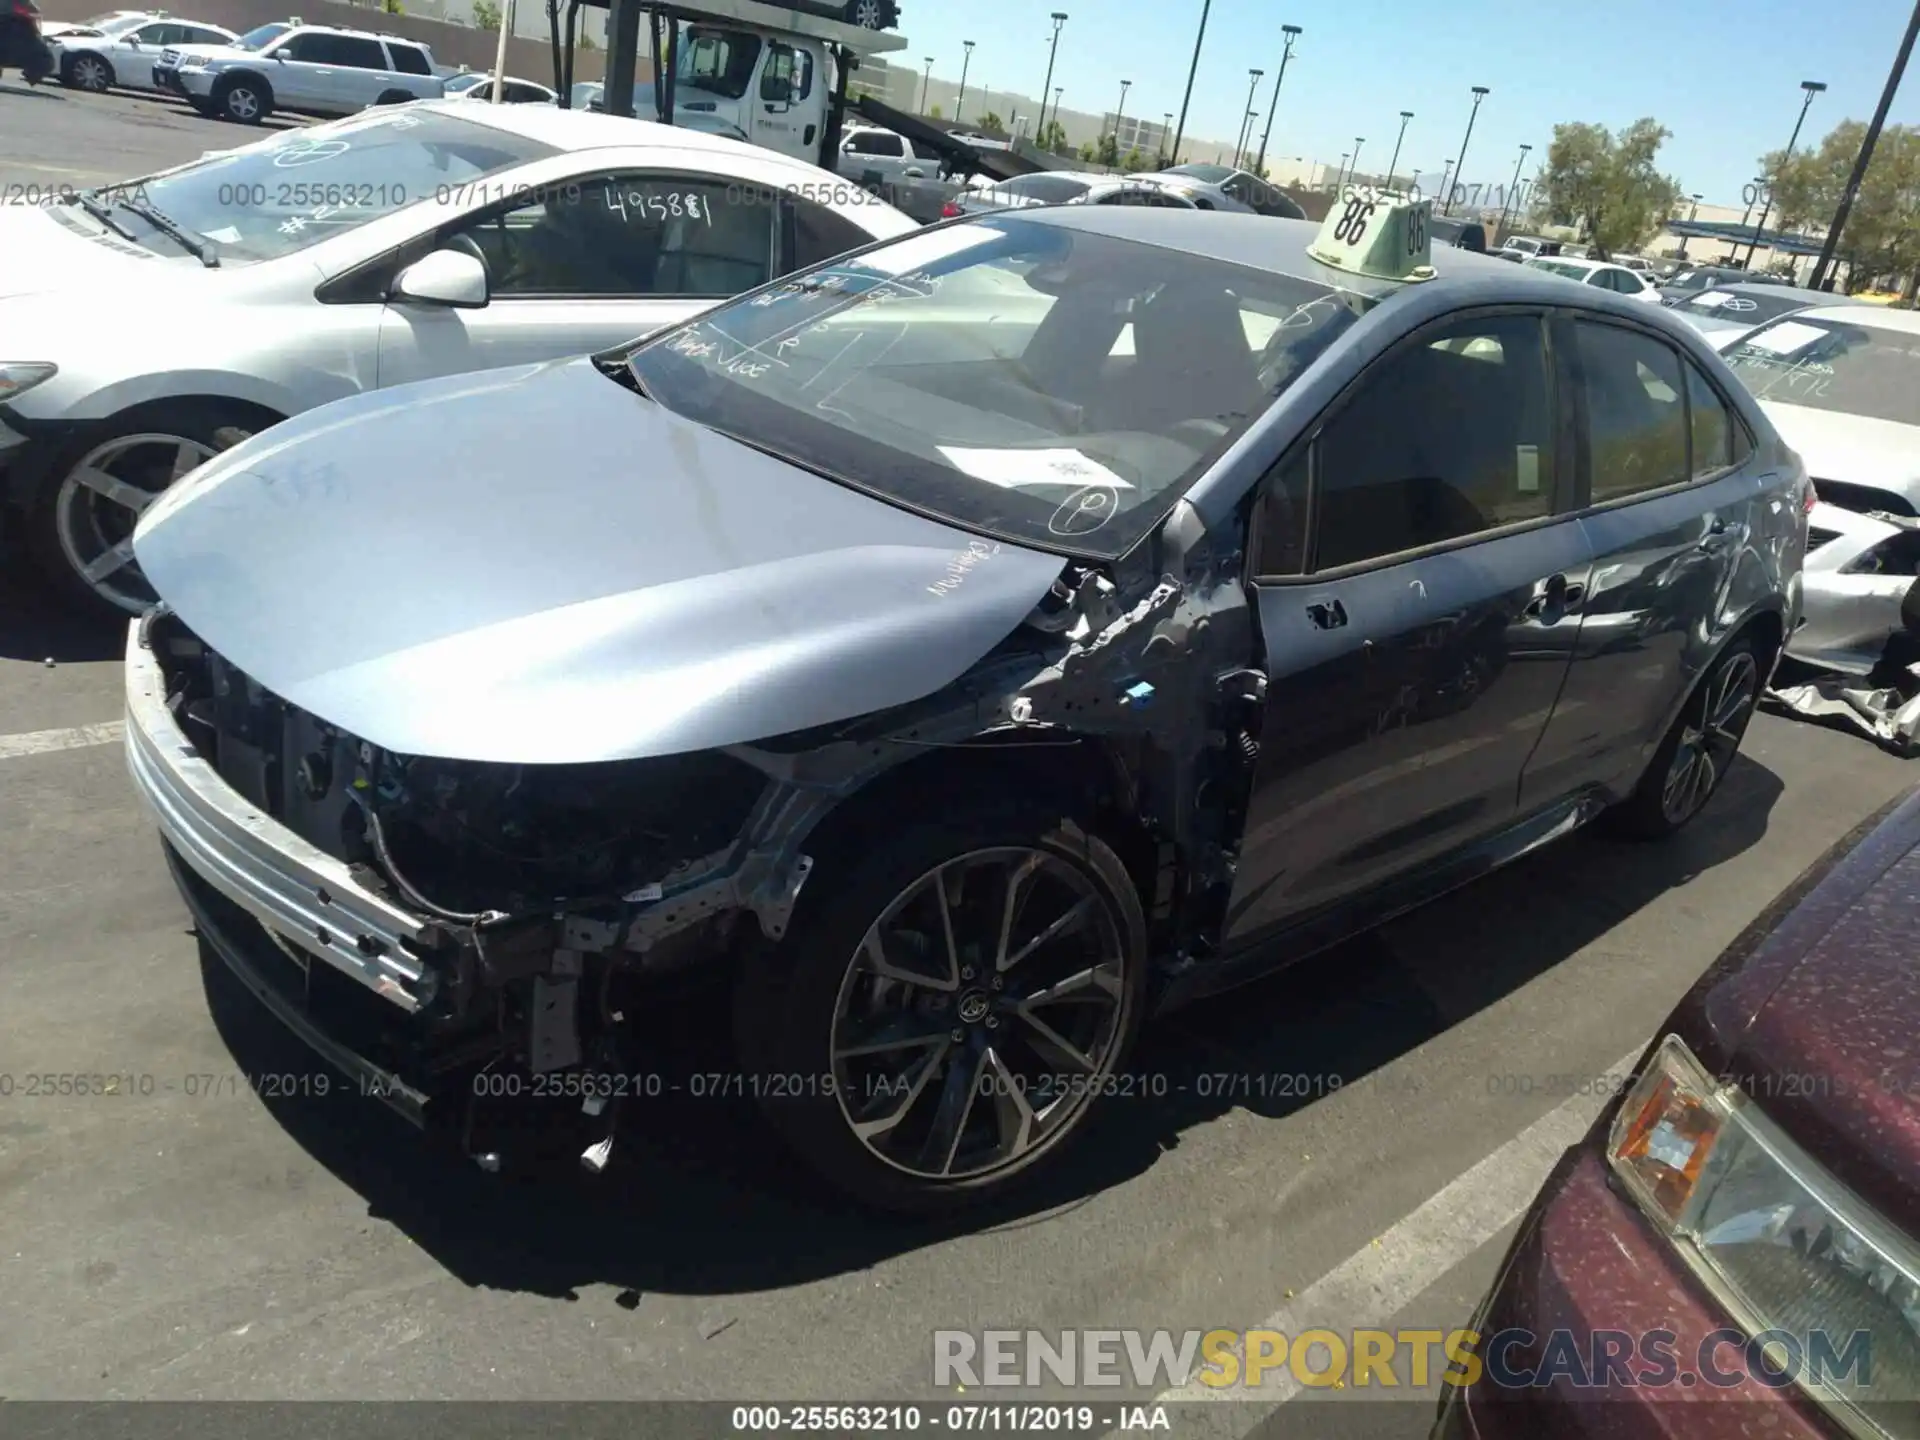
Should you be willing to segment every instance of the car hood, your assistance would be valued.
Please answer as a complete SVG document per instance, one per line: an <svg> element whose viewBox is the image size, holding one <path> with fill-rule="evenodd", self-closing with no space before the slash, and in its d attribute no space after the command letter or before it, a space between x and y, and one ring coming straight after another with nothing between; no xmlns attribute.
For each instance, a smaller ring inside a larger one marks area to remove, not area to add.
<svg viewBox="0 0 1920 1440"><path fill-rule="evenodd" d="M147 512L135 537L136 557L158 592L209 646L281 698L359 737L400 753L511 763L585 762L671 754L766 738L909 703L954 681L1020 624L1062 572L1061 558L973 535L881 502L682 419L614 382L584 358L432 381L349 398L282 423L208 462Z"/></svg>
<svg viewBox="0 0 1920 1440"><path fill-rule="evenodd" d="M1920 508L1920 426L1772 401L1760 401L1761 407L1788 445L1801 455L1815 484L1822 480L1872 486L1894 492Z"/></svg>
<svg viewBox="0 0 1920 1440"><path fill-rule="evenodd" d="M0 204L0 253L8 262L0 272L0 301L90 287L126 274L129 267L167 258L108 232L94 232L94 223L76 212L76 219L87 231L72 229L49 213L49 207L32 204ZM0 320L0 336L15 329L10 322Z"/></svg>

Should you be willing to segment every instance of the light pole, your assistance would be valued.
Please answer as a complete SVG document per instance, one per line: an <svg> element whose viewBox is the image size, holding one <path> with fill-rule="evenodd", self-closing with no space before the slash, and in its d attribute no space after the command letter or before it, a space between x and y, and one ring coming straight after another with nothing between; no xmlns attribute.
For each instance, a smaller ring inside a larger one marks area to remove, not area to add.
<svg viewBox="0 0 1920 1440"><path fill-rule="evenodd" d="M1790 161L1807 112L1815 96L1827 89L1825 82L1803 81L1801 87L1804 93L1803 104L1780 164L1775 173L1775 183L1769 185L1747 254L1745 268L1751 270L1757 245L1771 211L1772 192L1777 186L1777 176Z"/></svg>
<svg viewBox="0 0 1920 1440"><path fill-rule="evenodd" d="M1483 99L1490 91L1489 87L1481 86L1472 86L1472 91L1474 98L1469 120L1459 154L1453 165L1456 187L1459 183L1458 178L1464 171L1464 161L1479 107ZM1451 214L1452 198L1450 191L1446 197L1446 203L1442 214Z"/></svg>
<svg viewBox="0 0 1920 1440"><path fill-rule="evenodd" d="M1041 125L1039 133L1043 138L1046 134L1046 98L1048 90L1052 87L1052 77L1061 27L1069 17L1065 12L1055 11L1049 16L1053 23L1053 29L1046 78L1042 88ZM1056 120L1057 116L1057 90L1056 93Z"/></svg>
<svg viewBox="0 0 1920 1440"><path fill-rule="evenodd" d="M1251 145L1251 139L1254 125L1257 120L1259 112L1250 108L1243 119L1239 144L1236 149L1233 163L1236 168L1243 168L1247 156L1247 147Z"/></svg>
<svg viewBox="0 0 1920 1440"><path fill-rule="evenodd" d="M1690 225L1697 215L1698 205L1703 196L1699 194L1689 194L1691 205L1687 220ZM1683 234L1679 248L1679 258L1685 259L1687 245L1690 237Z"/></svg>
<svg viewBox="0 0 1920 1440"><path fill-rule="evenodd" d="M1058 112L1064 87L1054 87L1053 94L1054 99L1053 116L1053 124L1058 127ZM1062 129L1062 138L1064 142L1064 133Z"/></svg>
<svg viewBox="0 0 1920 1440"><path fill-rule="evenodd" d="M955 106L954 121L959 122L962 118L961 114L965 93L971 54L976 42L967 39L963 44L963 67L958 89Z"/></svg>
<svg viewBox="0 0 1920 1440"><path fill-rule="evenodd" d="M1453 162L1450 157L1443 165L1443 171L1440 189L1443 204L1450 195L1449 180L1452 173Z"/></svg>
<svg viewBox="0 0 1920 1440"><path fill-rule="evenodd" d="M1118 105L1115 114L1114 137L1116 158L1119 153L1121 123L1124 115L1124 106L1127 92L1133 82L1124 78L1120 83L1120 93Z"/></svg>
<svg viewBox="0 0 1920 1440"><path fill-rule="evenodd" d="M1179 124L1173 135L1172 157L1173 163L1178 163L1178 149L1182 138L1195 77L1203 45L1210 8L1210 0L1203 0L1202 9L1188 78L1179 115Z"/></svg>
<svg viewBox="0 0 1920 1440"><path fill-rule="evenodd" d="M1250 76L1249 92L1247 99L1247 118L1243 123L1240 141L1236 147L1234 164L1237 169L1241 164L1249 135L1252 121L1256 114L1252 104L1255 90L1264 71L1257 68L1251 68L1248 72Z"/></svg>
<svg viewBox="0 0 1920 1440"><path fill-rule="evenodd" d="M1401 125L1389 167L1387 185L1389 189L1394 189L1398 155L1401 150L1407 126L1413 116L1411 111L1400 111Z"/></svg>
<svg viewBox="0 0 1920 1440"><path fill-rule="evenodd" d="M1172 112L1163 112L1163 132L1160 138L1160 149L1162 153L1162 166L1176 164L1174 157L1170 153L1166 153L1166 147L1172 136L1172 126L1173 116Z"/></svg>
<svg viewBox="0 0 1920 1440"><path fill-rule="evenodd" d="M1337 198L1344 184L1348 159L1348 152L1341 152L1339 168L1336 173L1336 182L1332 192Z"/></svg>
<svg viewBox="0 0 1920 1440"><path fill-rule="evenodd" d="M1507 195L1503 197L1503 206L1495 234L1497 240L1504 240L1504 229L1510 209L1518 191L1520 173L1531 148L1530 144L1522 144L1519 148L1519 156L1517 160L1513 178Z"/></svg>
<svg viewBox="0 0 1920 1440"><path fill-rule="evenodd" d="M1361 149L1365 142L1364 137L1356 137L1349 177L1350 184L1357 176L1358 162L1360 157Z"/></svg>
<svg viewBox="0 0 1920 1440"><path fill-rule="evenodd" d="M927 92L931 67L934 62L934 57L925 57L925 69L923 73L923 84L919 108L920 114L926 114Z"/></svg>
<svg viewBox="0 0 1920 1440"><path fill-rule="evenodd" d="M1256 173L1264 175L1264 160L1277 108L1280 91L1296 38L1302 33L1302 27L1290 24L1281 26L1286 37L1282 60L1278 73L1258 156L1253 168Z"/></svg>
<svg viewBox="0 0 1920 1440"><path fill-rule="evenodd" d="M1874 117L1869 124L1819 257L1809 279L1810 288L1821 289L1830 280L1837 246L1869 165L1890 106L1899 88L1917 38L1920 38L1920 2L1916 7L1896 56Z"/></svg>

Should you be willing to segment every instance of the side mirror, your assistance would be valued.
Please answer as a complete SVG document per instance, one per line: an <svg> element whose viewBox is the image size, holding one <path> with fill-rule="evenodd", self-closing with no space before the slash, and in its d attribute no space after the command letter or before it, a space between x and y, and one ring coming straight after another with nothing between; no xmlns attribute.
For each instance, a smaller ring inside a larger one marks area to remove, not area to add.
<svg viewBox="0 0 1920 1440"><path fill-rule="evenodd" d="M489 283L485 265L475 256L458 250L438 249L401 271L392 284L393 298L422 304L452 308L483 308L489 303Z"/></svg>

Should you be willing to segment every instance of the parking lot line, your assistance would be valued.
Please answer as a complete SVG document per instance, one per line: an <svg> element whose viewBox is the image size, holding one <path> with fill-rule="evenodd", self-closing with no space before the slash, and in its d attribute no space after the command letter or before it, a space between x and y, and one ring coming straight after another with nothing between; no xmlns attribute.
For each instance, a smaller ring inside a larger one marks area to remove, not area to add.
<svg viewBox="0 0 1920 1440"><path fill-rule="evenodd" d="M71 749L118 743L124 737L124 721L114 721L98 724L30 732L0 736L0 760Z"/></svg>
<svg viewBox="0 0 1920 1440"><path fill-rule="evenodd" d="M1612 1065L1594 1093L1571 1096L1434 1194L1373 1241L1294 1296L1255 1327L1293 1336L1314 1327L1348 1330L1387 1323L1448 1272L1526 1212L1561 1153L1579 1141L1610 1098L1631 1074L1645 1047L1638 1047ZM1260 1414L1297 1396L1303 1388L1288 1369L1254 1392L1242 1386L1210 1387L1195 1378L1156 1397L1156 1404L1208 1400L1267 1401ZM1250 1433L1258 1421L1249 1421L1242 1433Z"/></svg>

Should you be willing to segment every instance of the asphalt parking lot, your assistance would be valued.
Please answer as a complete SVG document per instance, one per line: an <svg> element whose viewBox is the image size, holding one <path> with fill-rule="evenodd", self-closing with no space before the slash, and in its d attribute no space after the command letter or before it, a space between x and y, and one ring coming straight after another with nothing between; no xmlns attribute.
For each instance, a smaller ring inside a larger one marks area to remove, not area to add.
<svg viewBox="0 0 1920 1440"><path fill-rule="evenodd" d="M1827 846L1917 778L1910 766L1849 735L1762 716L1709 812L1670 845L1638 848L1583 835L1288 974L1183 1013L1148 1035L1133 1068L1161 1093L1114 1101L1058 1185L1020 1213L936 1226L876 1220L815 1189L776 1151L745 1100L672 1094L632 1107L610 1172L497 1178L436 1151L337 1083L329 1095L264 1095L244 1077L313 1077L316 1064L205 960L123 772L117 737L121 634L64 621L17 574L0 581L0 892L0 1295L0 1396L22 1399L930 1399L935 1329L1453 1326L1466 1321L1539 1179L1602 1105L1594 1082L1633 1054L1715 953ZM39 90L0 81L0 185L80 186L124 179L246 136L170 103ZM642 1022L664 1076L723 1071L723 1009L697 992ZM31 1094L29 1076L117 1076L108 1094ZM1424 1435L1432 1401L1394 1405L1368 1435ZM1192 1426L1244 1434L1263 1409L1212 1405Z"/></svg>

